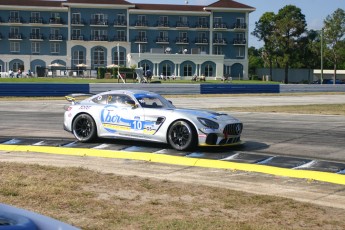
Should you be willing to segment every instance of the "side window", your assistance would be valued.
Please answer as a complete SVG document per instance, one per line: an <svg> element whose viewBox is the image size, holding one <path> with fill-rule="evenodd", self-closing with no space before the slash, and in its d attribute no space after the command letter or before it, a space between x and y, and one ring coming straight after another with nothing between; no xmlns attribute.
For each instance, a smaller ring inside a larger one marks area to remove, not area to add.
<svg viewBox="0 0 345 230"><path fill-rule="evenodd" d="M99 104L106 104L107 102L108 95L101 95L92 99L93 102Z"/></svg>
<svg viewBox="0 0 345 230"><path fill-rule="evenodd" d="M121 107L129 107L134 106L130 103L128 102L133 101L129 96L123 95L108 95L107 98L107 104L112 104Z"/></svg>

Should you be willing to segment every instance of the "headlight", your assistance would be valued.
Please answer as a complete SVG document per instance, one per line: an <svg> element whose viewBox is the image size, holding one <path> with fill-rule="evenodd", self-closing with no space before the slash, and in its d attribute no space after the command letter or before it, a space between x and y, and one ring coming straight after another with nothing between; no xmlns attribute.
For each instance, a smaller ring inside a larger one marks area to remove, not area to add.
<svg viewBox="0 0 345 230"><path fill-rule="evenodd" d="M213 129L217 129L219 128L219 124L218 123L208 119L202 118L197 118L199 122L203 124L206 127Z"/></svg>

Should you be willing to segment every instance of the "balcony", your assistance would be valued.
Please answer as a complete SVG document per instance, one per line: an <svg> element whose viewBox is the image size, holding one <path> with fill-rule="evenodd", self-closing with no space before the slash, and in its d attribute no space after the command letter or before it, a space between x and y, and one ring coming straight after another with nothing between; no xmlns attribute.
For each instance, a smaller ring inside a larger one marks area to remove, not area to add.
<svg viewBox="0 0 345 230"><path fill-rule="evenodd" d="M84 36L82 35L72 35L71 38L71 40L75 40L84 41Z"/></svg>
<svg viewBox="0 0 345 230"><path fill-rule="evenodd" d="M50 34L49 37L49 41L62 41L63 40L63 36L60 34Z"/></svg>
<svg viewBox="0 0 345 230"><path fill-rule="evenodd" d="M19 22L19 24L23 23L23 21L21 17L9 17L8 19L8 23L14 23L18 24Z"/></svg>
<svg viewBox="0 0 345 230"><path fill-rule="evenodd" d="M195 40L195 44L200 45L207 45L209 42L207 38L196 38Z"/></svg>
<svg viewBox="0 0 345 230"><path fill-rule="evenodd" d="M64 24L63 23L62 19L58 17L54 17L56 18L50 18L49 20L49 24L60 25Z"/></svg>
<svg viewBox="0 0 345 230"><path fill-rule="evenodd" d="M246 39L233 39L233 45L246 45Z"/></svg>
<svg viewBox="0 0 345 230"><path fill-rule="evenodd" d="M148 21L144 20L142 21L136 21L135 26L136 27L148 27Z"/></svg>
<svg viewBox="0 0 345 230"><path fill-rule="evenodd" d="M189 28L189 23L187 22L183 22L179 21L176 23L176 27L179 28Z"/></svg>
<svg viewBox="0 0 345 230"><path fill-rule="evenodd" d="M85 24L84 20L82 19L76 18L72 18L71 23L72 26L84 26Z"/></svg>
<svg viewBox="0 0 345 230"><path fill-rule="evenodd" d="M113 39L113 41L126 42L127 41L127 37L125 36L114 36Z"/></svg>
<svg viewBox="0 0 345 230"><path fill-rule="evenodd" d="M234 23L233 25L233 29L238 30L245 30L247 28L247 24L245 23Z"/></svg>
<svg viewBox="0 0 345 230"><path fill-rule="evenodd" d="M227 45L227 43L226 39L222 38L217 38L219 39L214 39L213 42L214 45Z"/></svg>
<svg viewBox="0 0 345 230"><path fill-rule="evenodd" d="M30 23L33 24L43 24L43 18L41 17L30 17Z"/></svg>
<svg viewBox="0 0 345 230"><path fill-rule="evenodd" d="M91 36L91 41L108 41L108 36L106 35L95 35Z"/></svg>
<svg viewBox="0 0 345 230"><path fill-rule="evenodd" d="M135 38L135 43L147 43L147 39L148 40L146 36L138 36L136 37Z"/></svg>
<svg viewBox="0 0 345 230"><path fill-rule="evenodd" d="M157 37L156 42L158 44L169 44L169 38L167 37Z"/></svg>
<svg viewBox="0 0 345 230"><path fill-rule="evenodd" d="M9 33L9 37L8 35L9 40L22 40L23 38L22 34L18 33Z"/></svg>
<svg viewBox="0 0 345 230"><path fill-rule="evenodd" d="M165 21L157 21L157 27L164 28L168 28L169 26L169 22Z"/></svg>
<svg viewBox="0 0 345 230"><path fill-rule="evenodd" d="M177 37L175 41L177 45L178 44L189 44L189 38L187 37Z"/></svg>
<svg viewBox="0 0 345 230"><path fill-rule="evenodd" d="M208 29L209 27L208 23L197 23L195 26L196 29Z"/></svg>
<svg viewBox="0 0 345 230"><path fill-rule="evenodd" d="M30 38L28 39L33 40L38 40L42 41L43 39L43 34L31 33L30 34Z"/></svg>
<svg viewBox="0 0 345 230"><path fill-rule="evenodd" d="M90 25L93 26L100 26L104 27L108 26L108 20L106 19L91 19L90 21Z"/></svg>
<svg viewBox="0 0 345 230"><path fill-rule="evenodd" d="M220 30L227 29L227 25L224 23L214 23L214 29L219 29Z"/></svg>
<svg viewBox="0 0 345 230"><path fill-rule="evenodd" d="M114 27L126 27L127 25L127 21L123 20L114 20Z"/></svg>

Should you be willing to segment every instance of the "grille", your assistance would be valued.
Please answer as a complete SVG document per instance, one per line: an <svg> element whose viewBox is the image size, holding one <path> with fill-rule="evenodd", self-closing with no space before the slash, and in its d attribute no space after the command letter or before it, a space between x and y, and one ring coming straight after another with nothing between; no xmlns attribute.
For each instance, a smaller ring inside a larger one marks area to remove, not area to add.
<svg viewBox="0 0 345 230"><path fill-rule="evenodd" d="M237 123L233 124L229 124L225 126L223 133L226 135L237 135L241 134L243 128L243 124L241 123Z"/></svg>

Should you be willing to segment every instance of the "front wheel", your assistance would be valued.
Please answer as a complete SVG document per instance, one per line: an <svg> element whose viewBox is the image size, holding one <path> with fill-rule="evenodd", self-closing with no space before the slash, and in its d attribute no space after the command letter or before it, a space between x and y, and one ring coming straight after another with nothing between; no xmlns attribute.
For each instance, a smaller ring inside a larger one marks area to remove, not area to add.
<svg viewBox="0 0 345 230"><path fill-rule="evenodd" d="M196 136L196 132L193 127L189 122L181 120L179 120L174 122L171 126L168 131L168 141L169 143L174 149L179 150L184 150L191 149L195 147L197 143Z"/></svg>
<svg viewBox="0 0 345 230"><path fill-rule="evenodd" d="M73 123L72 130L74 135L79 141L84 142L89 142L95 139L97 133L96 126L96 125L93 119L90 115L86 114L81 114L76 117Z"/></svg>

